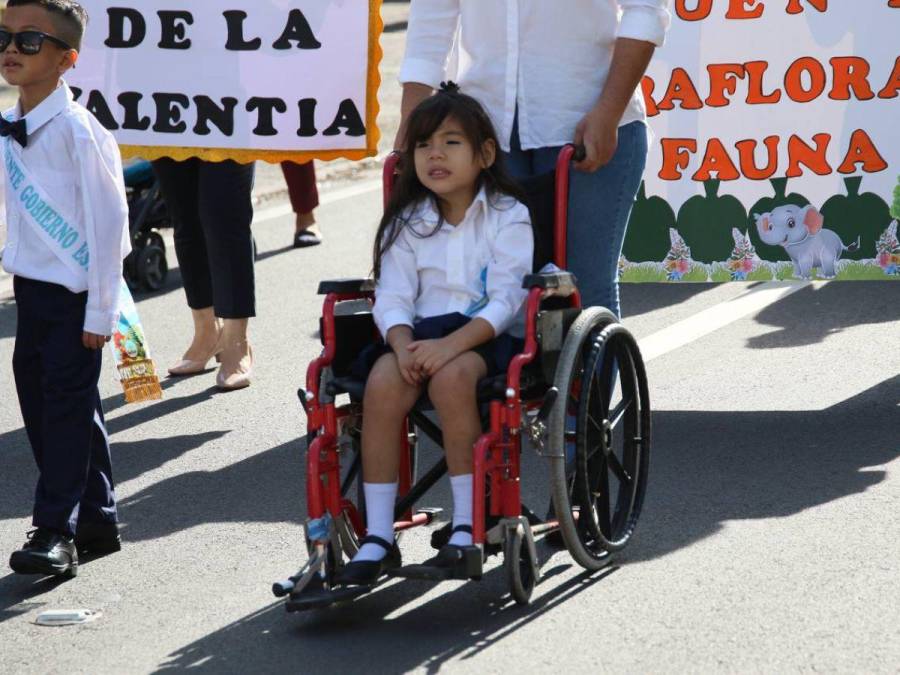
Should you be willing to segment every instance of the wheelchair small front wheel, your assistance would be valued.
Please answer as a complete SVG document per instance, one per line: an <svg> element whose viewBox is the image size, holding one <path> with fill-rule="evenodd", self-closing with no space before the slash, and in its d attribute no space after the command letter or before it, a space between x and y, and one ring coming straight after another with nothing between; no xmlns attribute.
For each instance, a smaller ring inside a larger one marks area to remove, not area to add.
<svg viewBox="0 0 900 675"><path fill-rule="evenodd" d="M554 384L561 393L549 419L549 441L562 450L551 461L554 512L558 518L562 537L571 555L583 567L593 571L610 563L613 554L625 547L634 531L642 506L646 488L650 443L650 412L647 382L643 363L636 341L609 311L599 308L585 309L570 329L559 360Z"/></svg>
<svg viewBox="0 0 900 675"><path fill-rule="evenodd" d="M504 546L504 565L506 569L507 579L511 595L518 605L528 605L537 581L534 574L535 564L531 557L531 552L521 528L517 528L508 534Z"/></svg>

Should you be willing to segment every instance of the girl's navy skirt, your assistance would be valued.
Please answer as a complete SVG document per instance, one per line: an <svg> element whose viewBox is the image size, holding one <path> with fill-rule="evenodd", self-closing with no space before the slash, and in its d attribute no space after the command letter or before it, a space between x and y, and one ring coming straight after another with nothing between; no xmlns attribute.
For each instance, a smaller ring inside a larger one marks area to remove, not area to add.
<svg viewBox="0 0 900 675"><path fill-rule="evenodd" d="M472 349L476 353L484 360L487 367L487 376L495 376L505 373L512 358L524 349L524 340L504 333L487 342ZM472 319L458 312L421 319L413 325L413 340L440 339L452 333L468 323ZM352 377L366 381L376 361L382 356L392 351L388 344L381 342L366 347L358 356L351 367Z"/></svg>

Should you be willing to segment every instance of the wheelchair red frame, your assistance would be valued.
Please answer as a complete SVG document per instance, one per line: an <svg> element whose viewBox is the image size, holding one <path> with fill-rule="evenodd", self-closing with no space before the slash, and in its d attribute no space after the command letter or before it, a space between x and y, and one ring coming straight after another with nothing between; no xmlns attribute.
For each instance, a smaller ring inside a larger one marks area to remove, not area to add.
<svg viewBox="0 0 900 675"><path fill-rule="evenodd" d="M487 429L474 445L473 545L481 552L469 567L469 578L480 578L488 536L485 524L488 515L498 517L504 528L493 539L503 534L507 556L521 557L525 562L507 560L512 593L517 602L527 603L538 574L533 536L560 529L559 519L532 525L523 517L520 485L523 424L523 410L555 407L565 410L565 402L555 402L556 392L539 400L522 400L522 369L534 362L539 353L538 320L544 298L554 294L566 298L569 309L579 311L582 304L574 283L552 291L538 284L529 288L526 309L525 349L513 358L506 375L506 388L502 400L490 399ZM356 300L374 301L374 286L361 284L351 290L325 294L321 326L323 351L308 367L305 392L300 392L308 418L307 493L308 523L348 522L358 540L365 535L365 523L355 504L342 496L340 444L340 425L351 413L348 406L339 407L333 397L321 395L324 377L337 353L336 308L340 302ZM632 400L618 412L608 410L605 419L623 418L631 405L639 414L630 431L642 454L639 462L614 460L618 467L613 473L632 477L634 482L624 540L618 541L618 549L629 538L641 506L646 478L646 454L649 450L649 404L643 367L635 340L607 313L591 334L596 342L584 342L579 348L583 353L606 339L619 361L607 367L607 375L619 367L634 375ZM344 563L340 550L329 558L324 549L330 544L341 548L334 532L311 534L308 524L307 537L311 558L318 557L291 579L274 585L276 596L291 594L288 610L327 606L335 601L354 597L365 591L330 588L329 576ZM409 419L399 433L402 446L396 532L431 523L432 512L413 513L412 506L442 474L440 462L414 486L409 438L413 430ZM577 150L570 144L561 150L556 164L553 236L554 263L563 271L566 267L566 251L569 168ZM394 154L385 162L383 199L388 201L399 156ZM575 556L583 566L596 568L608 562L607 555L587 556ZM604 553L617 550L617 540L597 529ZM564 519L563 537L568 547L576 535L572 519ZM319 582L311 592L302 593L312 578ZM611 530L611 516L606 514L606 530ZM490 485L489 502L486 508L486 485ZM581 384L570 378L570 389ZM610 444L605 434L601 443Z"/></svg>

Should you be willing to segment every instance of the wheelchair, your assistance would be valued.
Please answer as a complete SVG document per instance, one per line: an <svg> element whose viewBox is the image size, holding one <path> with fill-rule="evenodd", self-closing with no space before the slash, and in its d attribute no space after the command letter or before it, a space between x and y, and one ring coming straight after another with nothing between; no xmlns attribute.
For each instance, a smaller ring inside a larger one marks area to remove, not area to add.
<svg viewBox="0 0 900 675"><path fill-rule="evenodd" d="M526 182L535 238L535 271L523 280L527 295L525 346L502 376L485 378L477 384L484 431L474 446L473 545L465 548L457 569L401 567L388 575L433 580L482 578L487 555L502 553L510 594L518 604L527 604L541 575L536 545L541 537L564 546L575 561L589 571L607 566L631 539L643 505L647 485L651 436L651 411L644 363L634 337L609 310L599 307L582 308L574 276L565 270L569 170L576 151L570 144L561 150L555 171ZM364 381L353 379L349 368L357 354L379 336L371 315L375 284L369 279L322 280L317 291L325 297L320 326L323 351L308 367L305 388L297 391L307 416L306 497L308 516L304 526L308 560L296 574L273 585L273 594L285 598L288 612L325 608L371 592L373 587L343 587L333 582L344 564L356 553L365 532L361 469L361 428ZM432 523L440 510L416 507L421 498L447 471L443 458L414 481L417 471L417 439L423 433L442 447L440 427L427 414L431 404L423 396L398 432L401 442L399 494L395 509L395 534ZM547 460L552 498L545 518L536 515L521 502L521 452L534 451ZM384 166L384 198L388 198L398 157L392 155ZM556 266L541 273L550 260Z"/></svg>

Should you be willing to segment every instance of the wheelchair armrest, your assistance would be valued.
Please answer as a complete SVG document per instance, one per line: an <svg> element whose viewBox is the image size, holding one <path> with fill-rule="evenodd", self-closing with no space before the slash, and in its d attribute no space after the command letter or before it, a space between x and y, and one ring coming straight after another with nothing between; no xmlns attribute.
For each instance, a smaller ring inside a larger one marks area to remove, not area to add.
<svg viewBox="0 0 900 675"><path fill-rule="evenodd" d="M355 294L365 295L374 292L375 288L375 283L373 279L369 278L349 278L347 279L340 279L320 281L317 293L320 295L325 295L333 293L344 295Z"/></svg>
<svg viewBox="0 0 900 675"><path fill-rule="evenodd" d="M550 272L529 274L524 278L522 287L528 289L535 288L539 288L544 291L544 295L568 296L573 294L577 289L576 280L575 275L570 272L562 271L557 272Z"/></svg>

